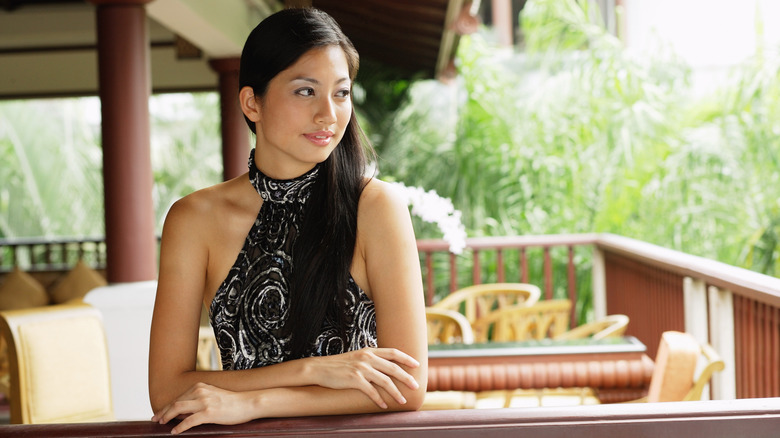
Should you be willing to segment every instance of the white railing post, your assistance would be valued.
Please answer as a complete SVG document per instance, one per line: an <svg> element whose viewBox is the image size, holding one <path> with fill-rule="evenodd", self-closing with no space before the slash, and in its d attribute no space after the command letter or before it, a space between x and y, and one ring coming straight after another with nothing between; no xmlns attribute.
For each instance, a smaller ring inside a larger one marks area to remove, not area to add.
<svg viewBox="0 0 780 438"><path fill-rule="evenodd" d="M594 315L595 319L600 319L605 317L607 313L606 292L606 280L604 252L594 245L592 263L592 300Z"/></svg>
<svg viewBox="0 0 780 438"><path fill-rule="evenodd" d="M708 290L709 294L709 304L711 344L713 348L721 357L724 362L725 368L720 372L714 374L712 378L712 395L715 400L731 400L736 399L736 366L735 349L733 295L731 291L725 290L710 286Z"/></svg>
<svg viewBox="0 0 780 438"><path fill-rule="evenodd" d="M685 331L693 336L700 344L709 343L709 330L706 283L702 280L689 277L685 277L683 282L684 304Z"/></svg>
<svg viewBox="0 0 780 438"><path fill-rule="evenodd" d="M700 279L694 279L690 277L685 277L683 283L684 305L685 331L694 337L699 344L709 344L709 324L706 283ZM710 400L710 389L706 386L702 393L702 400ZM701 371L703 366L701 361L697 367L697 376Z"/></svg>

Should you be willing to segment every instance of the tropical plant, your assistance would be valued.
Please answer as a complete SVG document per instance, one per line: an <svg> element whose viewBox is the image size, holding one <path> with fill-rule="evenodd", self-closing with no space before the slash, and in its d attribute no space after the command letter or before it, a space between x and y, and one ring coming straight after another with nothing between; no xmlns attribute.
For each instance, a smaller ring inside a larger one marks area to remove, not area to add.
<svg viewBox="0 0 780 438"><path fill-rule="evenodd" d="M0 237L60 237L99 236L104 233L102 161L96 98L9 101L0 106L0 155L3 161L0 171ZM159 233L164 215L175 200L195 190L220 181L222 169L220 147L217 94L213 93L182 94L153 96L150 103L152 123L152 161L154 176L154 206Z"/></svg>
<svg viewBox="0 0 780 438"><path fill-rule="evenodd" d="M520 54L492 46L481 33L462 39L458 56L459 77L455 85L423 80L412 84L407 103L393 113L391 135L382 138L380 169L387 177L433 190L453 200L471 236L492 235L611 232L778 275L778 198L778 68L765 53L759 62L747 66L715 96L698 97L692 92L690 68L662 43L644 58L624 49L620 41L606 32L590 2L528 1L521 16L526 50ZM590 253L577 251L579 296L588 300ZM532 275L541 280L541 257L531 257ZM484 261L486 282L494 277L493 260ZM557 285L565 285L565 267L555 268ZM562 286L555 291L556 296L565 293Z"/></svg>
<svg viewBox="0 0 780 438"><path fill-rule="evenodd" d="M215 93L180 93L174 94L153 96L150 104L152 139L152 162L154 178L153 197L157 232L161 233L164 219L170 206L178 199L194 191L220 182L222 178L222 161L219 119L219 96Z"/></svg>
<svg viewBox="0 0 780 438"><path fill-rule="evenodd" d="M103 234L101 154L98 146L99 130L89 119L90 101L81 99L52 99L29 101L9 101L0 106L0 156L4 162L0 169L0 180L4 181L0 189L0 237L21 237L90 236Z"/></svg>

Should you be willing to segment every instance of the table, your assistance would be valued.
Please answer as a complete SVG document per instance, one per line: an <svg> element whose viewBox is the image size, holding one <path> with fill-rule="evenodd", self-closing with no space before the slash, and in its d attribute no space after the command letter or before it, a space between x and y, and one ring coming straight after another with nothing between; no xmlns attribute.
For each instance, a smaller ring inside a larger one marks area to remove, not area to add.
<svg viewBox="0 0 780 438"><path fill-rule="evenodd" d="M533 389L567 387L591 387L597 391L602 403L632 400L644 396L652 376L653 362L646 354L646 346L631 336L602 339L556 340L549 339L509 343L463 344L435 345L429 346L429 362L428 391L479 391L517 389Z"/></svg>

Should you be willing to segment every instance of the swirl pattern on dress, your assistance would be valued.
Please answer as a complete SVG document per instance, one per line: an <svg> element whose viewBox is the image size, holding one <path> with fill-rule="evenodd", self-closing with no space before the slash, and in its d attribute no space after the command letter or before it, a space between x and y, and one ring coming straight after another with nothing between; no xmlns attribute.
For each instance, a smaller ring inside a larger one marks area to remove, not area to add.
<svg viewBox="0 0 780 438"><path fill-rule="evenodd" d="M307 201L319 170L319 166L296 178L288 180L275 180L261 173L254 163L254 149L249 158L249 174L251 183L263 199L263 203L238 255L226 278L220 286L209 308L210 319L220 351L223 369L230 370L256 368L289 360L289 337L282 336L281 331L289 314L289 280L292 270L292 249L301 224ZM310 351L311 356L330 355L377 345L375 308L372 301L350 276L347 286L347 301L344 305L344 313L350 316L347 332L348 346L337 334L336 325L327 317Z"/></svg>

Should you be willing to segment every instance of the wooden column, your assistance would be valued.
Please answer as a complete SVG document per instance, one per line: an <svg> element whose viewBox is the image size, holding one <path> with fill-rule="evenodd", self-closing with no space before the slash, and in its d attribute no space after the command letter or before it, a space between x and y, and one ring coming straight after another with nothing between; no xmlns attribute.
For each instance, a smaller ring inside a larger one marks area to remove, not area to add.
<svg viewBox="0 0 780 438"><path fill-rule="evenodd" d="M492 18L493 26L498 38L498 41L500 45L508 47L513 45L513 27L512 4L511 0L492 0L491 2Z"/></svg>
<svg viewBox="0 0 780 438"><path fill-rule="evenodd" d="M107 266L107 280L112 283L153 280L157 275L156 246L152 192L153 181L150 152L150 127L148 103L151 88L148 33L144 6L150 0L90 0L96 7L96 14L99 78L102 119L102 136Z"/></svg>
<svg viewBox="0 0 780 438"><path fill-rule="evenodd" d="M209 63L212 69L219 74L219 85L221 116L222 151L223 161L223 177L225 181L243 174L247 169L247 162L250 149L249 132L241 110L238 98L239 86L239 71L240 57L230 58L213 59Z"/></svg>

